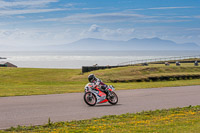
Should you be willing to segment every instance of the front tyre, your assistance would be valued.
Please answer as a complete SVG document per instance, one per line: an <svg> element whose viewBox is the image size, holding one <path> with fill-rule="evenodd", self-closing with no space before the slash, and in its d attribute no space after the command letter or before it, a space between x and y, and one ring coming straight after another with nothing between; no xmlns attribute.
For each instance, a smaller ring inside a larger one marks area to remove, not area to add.
<svg viewBox="0 0 200 133"><path fill-rule="evenodd" d="M118 97L115 92L112 91L111 93L110 91L111 95L110 97L109 95L107 99L110 104L114 105L118 103Z"/></svg>
<svg viewBox="0 0 200 133"><path fill-rule="evenodd" d="M93 106L96 105L97 100L95 95L91 92L86 92L84 95L84 99L85 103L89 105L89 106Z"/></svg>

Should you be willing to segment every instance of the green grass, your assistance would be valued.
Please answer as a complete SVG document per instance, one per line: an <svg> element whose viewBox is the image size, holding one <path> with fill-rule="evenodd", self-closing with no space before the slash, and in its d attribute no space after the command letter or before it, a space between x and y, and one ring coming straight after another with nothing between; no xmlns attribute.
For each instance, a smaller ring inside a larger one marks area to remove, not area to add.
<svg viewBox="0 0 200 133"><path fill-rule="evenodd" d="M84 87L87 82L87 77L90 73L94 73L98 77L104 81L105 83L114 85L117 90L126 89L154 88L160 87L179 86L196 85L200 85L200 79L181 80L171 81L144 82L128 82L131 80L143 79L148 78L153 76L155 77L175 75L189 75L200 74L200 67L188 66L177 67L175 66L161 66L156 64L148 66L136 66L122 67L95 71L88 73L81 74L81 69L47 69L25 68L0 68L0 97L7 96L18 96L29 95L52 94L66 93L77 92L84 92ZM112 80L126 81L126 83L117 82L119 83L113 83Z"/></svg>
<svg viewBox="0 0 200 133"><path fill-rule="evenodd" d="M117 132L121 133L122 132L126 133L129 132L161 132L165 133L178 132L182 133L195 132L193 133L199 132L200 128L200 106L189 106L189 107L169 109L167 111L166 109L162 110L148 111L137 113L130 113L119 115L114 115L106 116L99 118L94 118L89 120L85 120L66 122L60 122L54 123L49 120L51 119L48 120L48 124L41 126L29 127L25 127L19 126L16 128L11 128L5 131L8 132L14 132L12 133L18 132L22 133L31 132L40 132L53 133L76 132L106 132L104 133L113 132L113 133Z"/></svg>
<svg viewBox="0 0 200 133"><path fill-rule="evenodd" d="M33 95L37 95L54 94L69 93L78 92L82 92L84 91L84 87L87 82L83 83L76 83L78 84L71 83L67 83L64 85L5 85L0 85L0 95L1 97L10 96L16 96ZM112 83L112 85L114 85L117 90L136 89L151 88L168 87L181 86L200 85L200 79L195 79L191 80L186 80L168 81L150 82L140 82L122 83Z"/></svg>
<svg viewBox="0 0 200 133"><path fill-rule="evenodd" d="M0 85L0 96L10 96L29 95L50 94L74 92L80 92L81 88L83 88L85 83L77 81L71 80L71 78L75 75L80 75L82 70L78 69L42 69L22 68L0 68L0 74L1 78Z"/></svg>

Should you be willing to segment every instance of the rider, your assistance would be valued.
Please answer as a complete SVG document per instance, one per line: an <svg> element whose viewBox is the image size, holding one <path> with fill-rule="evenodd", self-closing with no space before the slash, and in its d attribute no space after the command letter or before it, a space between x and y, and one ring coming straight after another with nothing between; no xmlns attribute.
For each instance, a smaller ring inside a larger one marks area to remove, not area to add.
<svg viewBox="0 0 200 133"><path fill-rule="evenodd" d="M94 74L90 74L88 77L89 82L92 83L93 83L93 89L97 84L98 88L99 86L102 91L103 89L103 93L104 92L109 95L110 95L110 91L108 90L108 86L105 84L99 79L94 76Z"/></svg>

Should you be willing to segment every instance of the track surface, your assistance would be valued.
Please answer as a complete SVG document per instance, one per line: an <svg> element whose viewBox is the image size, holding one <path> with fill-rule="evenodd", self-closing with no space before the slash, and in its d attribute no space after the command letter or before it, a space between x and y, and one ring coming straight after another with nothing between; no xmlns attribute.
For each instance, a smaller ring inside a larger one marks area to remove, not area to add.
<svg viewBox="0 0 200 133"><path fill-rule="evenodd" d="M95 117L100 117L106 115L116 115L126 113L140 112L144 110L151 110L176 107L182 107L192 105L200 105L200 86L187 86L185 87L178 87L156 88L146 89L130 90L126 90L116 91L119 98L118 104L113 106L107 103L105 104L99 104L94 107L90 107L85 104L83 98L83 93L72 93L64 94L46 95L28 96L6 97L0 97L0 129L4 129L19 125L38 125L47 124L49 116L53 122L60 121L65 121L76 120L87 119Z"/></svg>

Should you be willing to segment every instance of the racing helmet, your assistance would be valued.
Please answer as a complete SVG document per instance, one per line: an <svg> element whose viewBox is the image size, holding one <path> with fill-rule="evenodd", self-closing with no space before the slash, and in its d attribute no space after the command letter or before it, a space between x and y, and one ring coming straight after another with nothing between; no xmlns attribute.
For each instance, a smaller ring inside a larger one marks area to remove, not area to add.
<svg viewBox="0 0 200 133"><path fill-rule="evenodd" d="M91 83L97 78L93 75L95 74L90 74L88 77L88 81Z"/></svg>

